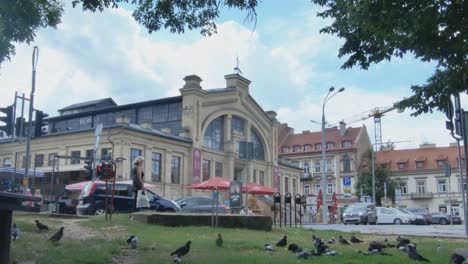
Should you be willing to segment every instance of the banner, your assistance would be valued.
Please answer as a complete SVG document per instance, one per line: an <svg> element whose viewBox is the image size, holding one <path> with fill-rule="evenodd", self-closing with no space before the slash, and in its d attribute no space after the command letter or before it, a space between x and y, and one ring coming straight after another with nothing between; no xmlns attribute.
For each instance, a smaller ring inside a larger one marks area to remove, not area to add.
<svg viewBox="0 0 468 264"><path fill-rule="evenodd" d="M200 183L201 175L201 150L197 148L193 148L192 159L192 184Z"/></svg>
<svg viewBox="0 0 468 264"><path fill-rule="evenodd" d="M230 208L233 209L241 209L242 205L242 194L241 190L242 182L240 181L231 181L230 184Z"/></svg>
<svg viewBox="0 0 468 264"><path fill-rule="evenodd" d="M279 192L279 167L275 167L274 166L273 171L274 187L275 191L278 192Z"/></svg>

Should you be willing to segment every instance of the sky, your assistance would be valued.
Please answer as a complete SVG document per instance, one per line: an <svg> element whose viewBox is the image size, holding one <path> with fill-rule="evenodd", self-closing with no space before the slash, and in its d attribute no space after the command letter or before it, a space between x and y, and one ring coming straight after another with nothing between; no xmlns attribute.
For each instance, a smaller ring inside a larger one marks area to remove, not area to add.
<svg viewBox="0 0 468 264"><path fill-rule="evenodd" d="M373 65L367 71L356 68L344 70L340 68L346 59L336 57L343 40L331 35L320 34L319 30L332 22L316 16L319 8L306 0L290 0L287 5L281 0L269 0L260 2L256 24L245 20L246 13L237 10L225 9L217 21L218 33L209 37L203 37L197 30L178 35L164 30L148 34L146 29L132 18L132 6L122 6L116 9L108 9L101 13L86 12L66 4L62 22L55 28L38 29L34 43L16 45L16 54L11 61L0 65L0 106L4 107L13 103L15 91L28 97L31 90L31 58L34 45L40 47L36 81L35 108L45 111L51 116L59 115L57 110L71 104L101 98L112 97L118 105L178 95L185 76L195 73L203 79L202 87L208 89L225 87L224 75L233 73L237 58L244 77L251 80L250 93L263 109L276 111L278 120L294 128L297 134L305 130L319 131L321 126L309 120L320 122L322 113L322 102L330 87L345 88L344 92L338 94L326 104L325 113L327 122L334 125L343 120L353 127L366 125L371 141L374 141L374 124L372 118L357 122L351 122L367 115L371 109L388 107L411 94L410 86L424 83L434 71L436 63L416 61L411 55ZM438 112L412 117L410 109L400 113L392 111L382 117L382 137L384 142L396 142L396 149L415 148L424 143L434 143L438 146L446 146L453 141L445 127L445 114ZM462 107L466 107L466 99L462 97Z"/></svg>

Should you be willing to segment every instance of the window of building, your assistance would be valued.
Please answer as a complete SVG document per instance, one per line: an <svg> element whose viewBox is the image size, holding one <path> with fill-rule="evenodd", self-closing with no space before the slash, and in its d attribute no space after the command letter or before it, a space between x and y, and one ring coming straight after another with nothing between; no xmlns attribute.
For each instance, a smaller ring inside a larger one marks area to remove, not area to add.
<svg viewBox="0 0 468 264"><path fill-rule="evenodd" d="M326 171L329 172L333 172L334 170L334 160L330 159L328 159L327 162L326 167Z"/></svg>
<svg viewBox="0 0 468 264"><path fill-rule="evenodd" d="M11 158L4 158L3 161L3 167L11 167Z"/></svg>
<svg viewBox="0 0 468 264"><path fill-rule="evenodd" d="M211 164L210 160L203 159L203 167L202 165L203 170L202 174L203 176L202 180L204 181L210 179L210 172Z"/></svg>
<svg viewBox="0 0 468 264"><path fill-rule="evenodd" d="M351 172L351 163L350 159L348 155L344 155L343 158L343 171L346 172Z"/></svg>
<svg viewBox="0 0 468 264"><path fill-rule="evenodd" d="M215 177L223 177L223 163L219 162L216 162L215 165Z"/></svg>
<svg viewBox="0 0 468 264"><path fill-rule="evenodd" d="M259 136L253 128L251 128L250 135L250 140L253 144L253 159L258 160L264 160L264 149L263 144Z"/></svg>
<svg viewBox="0 0 468 264"><path fill-rule="evenodd" d="M292 180L292 190L293 194L296 194L297 192L296 180L294 177Z"/></svg>
<svg viewBox="0 0 468 264"><path fill-rule="evenodd" d="M257 183L257 171L255 168L253 171L253 177L252 182Z"/></svg>
<svg viewBox="0 0 468 264"><path fill-rule="evenodd" d="M398 163L398 168L401 169L405 169L405 163Z"/></svg>
<svg viewBox="0 0 468 264"><path fill-rule="evenodd" d="M58 155L58 153L49 153L48 156L48 166L53 166L54 161L54 157ZM58 161L56 158L56 166Z"/></svg>
<svg viewBox="0 0 468 264"><path fill-rule="evenodd" d="M419 168L423 168L424 166L424 162L420 161L416 162L416 167Z"/></svg>
<svg viewBox="0 0 468 264"><path fill-rule="evenodd" d="M287 153L289 149L286 145L285 147L282 148L282 152L285 153Z"/></svg>
<svg viewBox="0 0 468 264"><path fill-rule="evenodd" d="M161 161L162 163L161 157L162 157L161 153L156 152L152 152L152 174L151 178L153 182L161 182Z"/></svg>
<svg viewBox="0 0 468 264"><path fill-rule="evenodd" d="M102 149L101 150L101 159L104 160L112 160L112 149L110 148L104 148Z"/></svg>
<svg viewBox="0 0 468 264"><path fill-rule="evenodd" d="M85 157L88 158L93 158L94 152L94 150L92 149L88 149L90 150L86 150L85 153Z"/></svg>
<svg viewBox="0 0 468 264"><path fill-rule="evenodd" d="M180 157L175 156L171 156L171 183L174 184L180 184L180 170L181 166L180 161Z"/></svg>
<svg viewBox="0 0 468 264"><path fill-rule="evenodd" d="M284 191L285 193L289 192L289 179L288 177L284 177Z"/></svg>
<svg viewBox="0 0 468 264"><path fill-rule="evenodd" d="M294 146L293 147L293 152L300 152L301 151L301 147L297 145L296 145Z"/></svg>
<svg viewBox="0 0 468 264"><path fill-rule="evenodd" d="M401 181L403 182L399 182L399 186L398 186L401 192L401 194L407 194L407 182L405 181Z"/></svg>
<svg viewBox="0 0 468 264"><path fill-rule="evenodd" d="M143 107L139 109L138 110L138 123L140 124L145 121L148 121L153 122L153 116L152 118L153 111L152 107Z"/></svg>
<svg viewBox="0 0 468 264"><path fill-rule="evenodd" d="M315 161L314 168L314 172L316 173L320 173L321 171L321 161Z"/></svg>
<svg viewBox="0 0 468 264"><path fill-rule="evenodd" d="M122 116L122 115L129 119L129 122L133 124L135 124L136 118L136 110L134 109L130 109L128 110L120 111L115 113L117 117Z"/></svg>
<svg viewBox="0 0 468 264"><path fill-rule="evenodd" d="M321 144L315 144L315 149L317 150L321 150Z"/></svg>
<svg viewBox="0 0 468 264"><path fill-rule="evenodd" d="M421 194L424 194L426 191L425 185L425 181L419 181L415 182L417 183L417 192Z"/></svg>
<svg viewBox="0 0 468 264"><path fill-rule="evenodd" d="M245 129L245 125L244 120L236 116L233 116L231 122L231 128L232 130L240 133L244 133Z"/></svg>
<svg viewBox="0 0 468 264"><path fill-rule="evenodd" d="M318 195L320 191L321 187L321 185L319 184L315 184L314 189L316 195Z"/></svg>
<svg viewBox="0 0 468 264"><path fill-rule="evenodd" d="M312 150L312 146L308 144L306 145L304 145L304 151L311 151Z"/></svg>
<svg viewBox="0 0 468 264"><path fill-rule="evenodd" d="M158 105L153 107L153 122L156 123L160 123L167 122L168 118L168 106L167 104L165 105Z"/></svg>
<svg viewBox="0 0 468 264"><path fill-rule="evenodd" d="M310 166L309 162L305 162L304 161L303 166L304 173L308 174L310 171Z"/></svg>
<svg viewBox="0 0 468 264"><path fill-rule="evenodd" d="M440 167L444 167L444 163L446 163L442 160L437 160L437 166Z"/></svg>
<svg viewBox="0 0 468 264"><path fill-rule="evenodd" d="M71 151L71 155L69 156L76 157L80 157L81 155L81 151ZM80 164L80 159L78 158L71 158L71 164Z"/></svg>
<svg viewBox="0 0 468 264"><path fill-rule="evenodd" d="M206 129L204 137L204 146L211 149L219 151L223 151L224 137L224 116L220 116L212 121L208 126Z"/></svg>
<svg viewBox="0 0 468 264"><path fill-rule="evenodd" d="M331 142L329 142L328 144L327 142L326 148L329 149L333 149L335 146L335 144Z"/></svg>
<svg viewBox="0 0 468 264"><path fill-rule="evenodd" d="M351 146L351 142L349 141L343 141L342 144L342 148L350 148Z"/></svg>
<svg viewBox="0 0 468 264"><path fill-rule="evenodd" d="M329 183L327 185L327 194L330 195L334 193L335 191L335 184Z"/></svg>
<svg viewBox="0 0 468 264"><path fill-rule="evenodd" d="M37 167L42 167L44 163L44 154L37 154L35 155L35 159L34 166Z"/></svg>
<svg viewBox="0 0 468 264"><path fill-rule="evenodd" d="M264 171L259 171L259 184L263 186L265 186L265 178Z"/></svg>
<svg viewBox="0 0 468 264"><path fill-rule="evenodd" d="M438 180L438 192L447 192L446 185L446 180Z"/></svg>
<svg viewBox="0 0 468 264"><path fill-rule="evenodd" d="M180 103L171 103L173 104L169 104L168 109L169 113L168 114L168 121L174 121L181 120L182 116L182 104Z"/></svg>
<svg viewBox="0 0 468 264"><path fill-rule="evenodd" d="M92 126L92 117L90 116L87 116L79 118L79 127L80 129L84 129L91 128Z"/></svg>
<svg viewBox="0 0 468 264"><path fill-rule="evenodd" d="M310 186L308 185L304 185L304 195L309 195L310 193Z"/></svg>

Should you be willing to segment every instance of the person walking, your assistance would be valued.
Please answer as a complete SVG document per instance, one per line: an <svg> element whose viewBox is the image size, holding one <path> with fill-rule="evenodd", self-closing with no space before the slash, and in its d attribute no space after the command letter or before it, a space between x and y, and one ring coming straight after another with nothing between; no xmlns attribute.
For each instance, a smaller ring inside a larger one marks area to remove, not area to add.
<svg viewBox="0 0 468 264"><path fill-rule="evenodd" d="M144 159L142 156L138 156L134 159L133 163L134 167L132 173L133 182L134 198L134 211L138 211L137 205L138 191L141 190L145 190L143 178L144 178L143 165Z"/></svg>

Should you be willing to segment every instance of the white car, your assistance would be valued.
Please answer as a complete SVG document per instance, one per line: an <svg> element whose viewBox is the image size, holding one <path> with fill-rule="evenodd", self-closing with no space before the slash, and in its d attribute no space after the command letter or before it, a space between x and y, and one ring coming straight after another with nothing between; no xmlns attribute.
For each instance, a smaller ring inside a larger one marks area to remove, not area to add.
<svg viewBox="0 0 468 264"><path fill-rule="evenodd" d="M414 214L404 209L400 208L393 208L399 211L408 217L410 221L410 224L414 224L416 222L417 216Z"/></svg>
<svg viewBox="0 0 468 264"><path fill-rule="evenodd" d="M394 208L390 208L376 207L377 215L377 224L394 224L398 225L402 224L406 224L410 223L410 218L406 215Z"/></svg>

